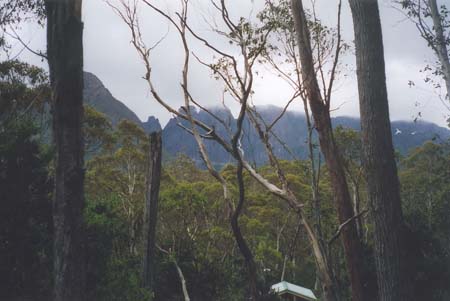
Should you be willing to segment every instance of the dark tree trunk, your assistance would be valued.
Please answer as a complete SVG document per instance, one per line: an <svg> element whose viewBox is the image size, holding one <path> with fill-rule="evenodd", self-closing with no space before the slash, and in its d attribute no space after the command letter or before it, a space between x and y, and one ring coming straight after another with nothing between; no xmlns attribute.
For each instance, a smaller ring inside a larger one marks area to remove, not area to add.
<svg viewBox="0 0 450 301"><path fill-rule="evenodd" d="M52 108L54 141L56 149L56 160L54 206L54 301L79 301L85 299L85 263L83 214L84 202L84 191L83 187L84 177L84 145L82 132L83 104L82 94L83 86L83 54L82 37L83 25L81 19L81 0L65 0L53 1L47 0L45 4L47 17L47 47L52 89Z"/></svg>
<svg viewBox="0 0 450 301"><path fill-rule="evenodd" d="M143 274L143 286L153 292L154 282L154 261L155 253L156 233L157 215L159 194L161 174L162 144L160 132L153 132L150 136L150 143L149 158L147 174L147 183L146 200L143 225L144 243Z"/></svg>
<svg viewBox="0 0 450 301"><path fill-rule="evenodd" d="M360 106L363 156L363 165L365 172L370 208L374 223L375 258L378 283L379 298L383 301L392 301L413 300L409 288L409 280L402 262L406 255L402 246L403 233L404 229L397 172L392 141L386 84L384 54L381 26L377 0L349 0L353 16L355 36L357 70Z"/></svg>
<svg viewBox="0 0 450 301"><path fill-rule="evenodd" d="M292 0L292 9L299 48L300 59L302 70L302 77L319 137L319 142L329 171L332 188L334 192L335 203L338 215L338 219L341 224L352 218L354 214L351 198L348 187L342 160L337 146L334 140L330 115L329 110L329 104L324 101L317 81L310 41L310 37L303 5L301 0ZM361 243L359 239L355 221L352 221L345 226L341 233L341 238L344 246L345 256L351 284L353 301L366 301L371 300L368 295L365 287L367 284L368 279L363 262L363 251Z"/></svg>
<svg viewBox="0 0 450 301"><path fill-rule="evenodd" d="M230 221L233 233L239 249L245 260L248 271L249 281L249 286L251 298L250 300L255 301L259 300L259 293L257 287L257 270L253 255L244 237L243 236L240 228L238 219L242 211L245 200L245 187L243 179L243 169L242 160L238 160L237 167L237 178L239 190L239 198L238 203L235 209L231 214Z"/></svg>

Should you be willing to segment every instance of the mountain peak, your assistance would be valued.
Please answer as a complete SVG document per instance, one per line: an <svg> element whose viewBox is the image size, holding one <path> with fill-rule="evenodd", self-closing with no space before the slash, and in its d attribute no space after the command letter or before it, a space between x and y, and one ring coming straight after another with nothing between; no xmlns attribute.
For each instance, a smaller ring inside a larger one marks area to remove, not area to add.
<svg viewBox="0 0 450 301"><path fill-rule="evenodd" d="M93 107L98 111L103 113L109 117L113 125L117 125L120 121L125 119L133 122L141 126L141 121L134 112L133 112L124 104L115 98L96 75L88 72L84 72L84 88L83 95L85 103Z"/></svg>
<svg viewBox="0 0 450 301"><path fill-rule="evenodd" d="M157 132L162 131L162 128L160 123L158 119L153 116L149 116L146 122L143 122L142 125L145 131L149 133L153 132Z"/></svg>

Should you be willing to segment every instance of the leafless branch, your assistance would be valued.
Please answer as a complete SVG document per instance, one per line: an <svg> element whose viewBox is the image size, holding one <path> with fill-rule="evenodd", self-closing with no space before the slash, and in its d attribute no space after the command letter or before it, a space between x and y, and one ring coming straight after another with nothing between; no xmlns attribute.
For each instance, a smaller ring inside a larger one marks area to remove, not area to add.
<svg viewBox="0 0 450 301"><path fill-rule="evenodd" d="M5 34L9 36L11 38L17 41L27 50L33 54L34 54L46 60L48 59L47 55L44 53L43 52L34 50L30 47L29 48L29 43L30 42L26 43L15 30L11 25L10 27L10 31L12 32L5 31Z"/></svg>
<svg viewBox="0 0 450 301"><path fill-rule="evenodd" d="M328 244L330 245L338 238L342 231L345 227L356 219L360 218L362 216L367 213L368 213L369 210L368 209L364 209L359 213L350 218L339 226L336 232L333 236L329 241Z"/></svg>

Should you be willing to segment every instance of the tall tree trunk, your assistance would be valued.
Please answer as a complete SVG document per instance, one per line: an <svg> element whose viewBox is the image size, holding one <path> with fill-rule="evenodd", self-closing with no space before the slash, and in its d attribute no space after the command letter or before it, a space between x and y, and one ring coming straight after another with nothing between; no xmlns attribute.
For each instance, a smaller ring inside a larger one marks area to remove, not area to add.
<svg viewBox="0 0 450 301"><path fill-rule="evenodd" d="M154 260L155 254L156 232L157 214L161 172L162 145L160 132L153 132L150 136L150 146L148 167L147 174L147 183L146 202L145 207L143 228L144 238L143 278L143 286L153 292L154 280Z"/></svg>
<svg viewBox="0 0 450 301"><path fill-rule="evenodd" d="M242 234L239 224L239 217L242 211L245 200L245 187L243 179L243 169L242 160L238 160L237 165L237 178L239 190L239 198L237 206L231 214L230 220L232 231L239 249L245 260L248 272L249 286L250 293L251 299L249 300L255 301L259 300L259 293L257 287L257 269L255 261L252 253L245 239Z"/></svg>
<svg viewBox="0 0 450 301"><path fill-rule="evenodd" d="M363 165L365 172L370 208L374 223L374 236L376 269L377 273L379 298L383 301L393 301L414 300L410 294L408 278L402 260L405 254L402 245L403 219L400 199L399 184L392 140L386 84L384 54L381 26L377 0L349 0L353 17L355 36L357 71L359 94L363 156Z"/></svg>
<svg viewBox="0 0 450 301"><path fill-rule="evenodd" d="M445 36L442 22L441 18L444 17L440 14L436 0L429 0L428 3L430 10L431 17L433 21L433 27L435 34L435 41L431 41L431 45L432 44L441 65L442 73L446 85L447 95L447 99L450 100L450 63L449 54L447 46L448 41Z"/></svg>
<svg viewBox="0 0 450 301"><path fill-rule="evenodd" d="M292 0L292 10L299 48L299 52L302 71L302 77L311 109L319 136L319 141L330 175L331 184L335 195L335 200L339 222L344 223L354 216L352 203L341 158L333 136L331 120L329 110L329 104L324 101L318 84L314 67L314 61L311 48L310 37L303 5L301 0ZM366 301L370 299L365 290L367 276L364 269L363 258L363 250L359 239L355 221L352 221L345 226L341 234L342 241L344 246L346 261L351 283L353 301Z"/></svg>
<svg viewBox="0 0 450 301"><path fill-rule="evenodd" d="M321 219L321 205L319 191L320 161L320 153L319 156L319 165L316 169L315 162L313 139L313 130L314 130L309 112L307 99L303 99L308 133L308 146L311 174L312 201L313 203L314 229L320 249L321 248L323 255L326 259L328 277L321 276L320 266L317 263L317 256L316 259L317 269L315 287L320 284L325 300L329 301L333 300L337 301L341 299L339 292L339 285L330 260L329 250L324 243L323 238Z"/></svg>
<svg viewBox="0 0 450 301"><path fill-rule="evenodd" d="M83 106L82 92L83 88L83 56L82 35L83 25L81 19L81 0L65 0L53 1L47 0L45 4L47 17L47 47L52 89L52 108L54 141L56 149L56 159L54 213L54 301L79 301L85 299L85 265L83 213L84 203L84 191L83 187L84 177L84 144L82 132Z"/></svg>

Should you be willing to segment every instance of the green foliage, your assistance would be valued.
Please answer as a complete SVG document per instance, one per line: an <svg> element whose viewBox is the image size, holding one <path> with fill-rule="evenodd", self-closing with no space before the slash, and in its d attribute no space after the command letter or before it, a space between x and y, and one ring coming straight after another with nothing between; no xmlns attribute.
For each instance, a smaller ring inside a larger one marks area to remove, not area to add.
<svg viewBox="0 0 450 301"><path fill-rule="evenodd" d="M112 150L115 142L112 133L112 126L107 117L90 106L86 105L84 108L84 121L83 125L85 145L85 150L86 154L91 156L102 151L107 150Z"/></svg>
<svg viewBox="0 0 450 301"><path fill-rule="evenodd" d="M346 162L353 161L357 163L355 164L360 164L361 158L361 153L362 149L360 133L355 130L349 128L345 128L342 126L337 126L334 130L333 134L336 142L342 155Z"/></svg>
<svg viewBox="0 0 450 301"><path fill-rule="evenodd" d="M48 101L50 97L50 89L48 83L48 78L45 71L35 66L15 60L9 60L0 62L0 122L5 122L10 119L19 118L26 115L29 116L43 115Z"/></svg>
<svg viewBox="0 0 450 301"><path fill-rule="evenodd" d="M243 300L245 294L245 265L236 245L229 226L229 210L223 199L222 187L203 170L198 169L192 161L185 157L178 158L164 165L160 197L158 226L157 231L158 247L166 252L157 251L156 266L157 271L156 290L153 298L140 284L142 249L141 225L143 204L145 197L145 171L148 142L146 135L132 124L123 124L111 132L114 143L111 147L103 147L88 161L86 177L87 206L84 213L87 225L88 291L91 300L179 300L182 295L179 279L174 264L175 260L185 275L190 296L194 300ZM410 255L411 268L420 272L416 276L416 287L428 287L422 295L434 296L429 300L441 300L448 297L449 263L449 224L446 212L450 212L450 188L448 184L450 157L449 146L429 143L411 153L400 165L405 215L411 230L411 250L419 250ZM48 168L51 157L33 140L37 130L33 123L23 121L19 123L12 123L0 133L1 166L12 166L6 162L19 162L32 167L21 171L31 184L32 193L10 183L20 175L11 176L2 169L0 173L8 181L0 183L7 200L16 199L15 195L23 195L31 201L2 203L9 210L7 216L14 216L16 220L5 218L2 235L8 235L13 226L21 233L32 233L33 239L9 239L24 244L28 244L29 258L34 261L28 281L30 289L50 289L51 238L49 233L50 195L51 186L48 180ZM249 243L260 271L259 285L267 291L271 284L278 282L286 259L286 280L308 287L315 287L315 264L306 235L296 214L283 201L276 199L245 173L244 180L247 190L247 201L240 220L242 230ZM312 217L311 191L308 178L310 171L307 162L297 161L281 162L294 191L305 201L304 211ZM322 225L324 237L331 237L338 228L326 169L322 169L320 184ZM343 287L348 283L341 246L336 242L331 249L333 263ZM230 165L222 169L222 174L231 184L235 182L235 167ZM337 133L337 142L356 140L351 132ZM259 170L265 177L275 179L272 168L264 167ZM358 166L353 150L343 152L346 158ZM16 281L2 284L18 288L24 282ZM6 259L16 254L3 248ZM369 246L367 259L372 257ZM232 193L236 197L236 188L232 187Z"/></svg>
<svg viewBox="0 0 450 301"><path fill-rule="evenodd" d="M51 248L52 244L51 235L52 228L51 207L51 201L52 182L49 176L49 165L52 154L36 141L37 128L29 118L2 122L0 133L0 275L9 275L0 282L0 299L8 300L16 296L28 297L32 296L36 300L45 299L49 292L51 281Z"/></svg>
<svg viewBox="0 0 450 301"><path fill-rule="evenodd" d="M90 298L94 300L118 300L116 301L128 300L132 301L137 300L151 300L150 293L141 287L140 276L141 278L141 264L140 257L129 251L129 240L128 221L123 216L121 212L121 200L116 195L112 194L96 200L89 200L85 212L85 217L87 225L88 282L88 290Z"/></svg>
<svg viewBox="0 0 450 301"><path fill-rule="evenodd" d="M120 258L116 257L112 257L108 263L105 273L106 277L102 280L105 285L99 287L99 294L101 297L96 300L127 301L131 301L140 300L151 301L151 297L150 293L141 287L141 278L140 269L141 263L139 258L130 258L124 257Z"/></svg>
<svg viewBox="0 0 450 301"><path fill-rule="evenodd" d="M400 176L402 187L403 210L411 233L409 240L411 253L410 257L411 270L416 274L415 281L416 295L423 299L432 300L447 300L450 296L450 291L448 287L450 280L450 221L447 216L450 211L450 146L446 144L439 145L429 142L418 148L402 161Z"/></svg>

